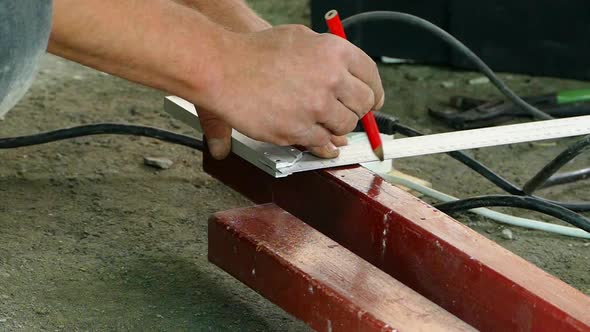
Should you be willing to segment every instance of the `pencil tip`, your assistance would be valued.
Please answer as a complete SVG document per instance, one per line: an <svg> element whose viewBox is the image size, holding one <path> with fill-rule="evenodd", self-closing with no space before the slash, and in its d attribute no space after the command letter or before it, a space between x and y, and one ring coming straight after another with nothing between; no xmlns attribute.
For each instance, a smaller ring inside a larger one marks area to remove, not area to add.
<svg viewBox="0 0 590 332"><path fill-rule="evenodd" d="M379 158L380 161L384 161L384 152L382 146L382 144L375 149L373 150L375 155Z"/></svg>

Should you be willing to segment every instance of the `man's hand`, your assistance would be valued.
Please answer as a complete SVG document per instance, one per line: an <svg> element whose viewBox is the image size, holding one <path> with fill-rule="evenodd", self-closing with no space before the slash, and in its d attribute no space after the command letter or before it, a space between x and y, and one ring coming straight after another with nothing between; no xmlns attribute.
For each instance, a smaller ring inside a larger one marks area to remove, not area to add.
<svg viewBox="0 0 590 332"><path fill-rule="evenodd" d="M255 32L270 29L271 25L252 10L247 5L243 0L218 0L214 1L204 0L173 0L198 11L206 16L213 21L221 25L231 31L245 33ZM203 129L206 133L209 149L214 158L218 159L222 159L226 157L230 150L230 127L212 113L199 107L198 112L200 115ZM346 136L332 136L331 140L334 146L318 147L313 147L307 148L311 153L319 157L326 158L333 158L338 156L340 150L333 148L343 146L347 144Z"/></svg>
<svg viewBox="0 0 590 332"><path fill-rule="evenodd" d="M203 109L197 109L202 127L207 140L209 151L215 159L225 159L230 152L231 148L231 134L232 130L230 126L222 120L217 117L214 113ZM347 144L347 140L345 136L331 136L331 143L333 144L323 147L315 147L309 148L310 153L322 158L334 158L338 156L339 152L337 148Z"/></svg>
<svg viewBox="0 0 590 332"><path fill-rule="evenodd" d="M300 145L310 147L315 154L328 158L338 156L337 146L347 144L344 138L332 137L348 134L356 125L358 120L369 111L381 108L384 100L383 90L376 65L365 53L345 40L328 34L317 34L304 26L282 26L248 34L234 34L221 61L219 80L210 80L209 88L204 91L208 95L199 106L206 108L200 114L205 132L209 140L211 153L217 158L223 158L229 150L229 134L232 127L252 138L281 145Z"/></svg>
<svg viewBox="0 0 590 332"><path fill-rule="evenodd" d="M372 109L379 109L383 103L383 91L375 63L363 52L345 40L335 36L317 34L302 26L284 26L270 29L263 20L254 15L241 0L177 0L181 4L168 0L54 0L53 26L48 50L52 53L129 80L162 90L190 101L200 108L209 141L223 148L211 148L221 158L229 151L229 128L233 128L255 139L283 145L295 144L310 147L313 153L326 157L335 157L338 152L333 145L342 145L342 139L332 139L333 135L344 135L353 129L358 119Z"/></svg>

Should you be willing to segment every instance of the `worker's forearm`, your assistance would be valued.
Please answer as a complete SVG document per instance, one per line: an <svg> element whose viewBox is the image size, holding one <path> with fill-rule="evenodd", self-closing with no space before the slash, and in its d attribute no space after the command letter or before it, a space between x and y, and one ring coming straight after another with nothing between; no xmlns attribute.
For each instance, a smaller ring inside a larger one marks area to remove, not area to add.
<svg viewBox="0 0 590 332"><path fill-rule="evenodd" d="M54 0L54 24L48 51L133 81L160 89L188 100L197 105L214 121L224 124L223 133L230 127L254 139L282 145L300 145L310 147L328 146L332 135L344 135L354 128L359 118L372 109L379 109L383 103L383 91L376 65L364 52L345 40L328 34L318 34L303 26L289 25L272 28L257 16L242 2L226 0L195 1L184 5L171 0Z"/></svg>
<svg viewBox="0 0 590 332"><path fill-rule="evenodd" d="M215 22L235 32L248 32L264 30L272 26L259 16L242 0L217 0L213 1L209 0L172 0L176 2L192 8L200 12Z"/></svg>
<svg viewBox="0 0 590 332"><path fill-rule="evenodd" d="M212 22L198 12L169 0L55 0L53 26L48 50L53 53L112 74L177 95L198 103L202 91L218 73L220 59L231 43L227 40L233 33Z"/></svg>

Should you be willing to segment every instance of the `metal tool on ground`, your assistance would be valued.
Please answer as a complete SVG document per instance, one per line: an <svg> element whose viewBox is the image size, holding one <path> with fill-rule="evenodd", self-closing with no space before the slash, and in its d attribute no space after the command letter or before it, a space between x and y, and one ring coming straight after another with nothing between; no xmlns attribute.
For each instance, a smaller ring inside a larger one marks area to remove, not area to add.
<svg viewBox="0 0 590 332"><path fill-rule="evenodd" d="M394 140L392 136L381 135L385 153L383 158L390 159L441 153L452 151L512 144L590 134L590 115L577 117L533 122L527 123L444 133L414 137L403 138ZM379 160L370 150L368 141L361 141L340 148L340 155L333 159L322 159L289 146L284 147L254 140L234 130L232 137L232 152L263 170L274 177L284 177L294 173L369 162ZM200 130L200 122L194 105L189 102L178 97L169 96L165 101L165 110L174 117L195 128Z"/></svg>
<svg viewBox="0 0 590 332"><path fill-rule="evenodd" d="M434 117L441 120L454 129L470 129L502 124L515 118L530 117L530 113L508 101L502 100L488 100L473 98L465 96L452 96L449 101L450 106L458 111L447 110L443 111L433 109L429 109L429 114ZM582 89L578 90L572 90L536 96L524 97L523 100L535 106L543 111L553 117L560 118L586 115L590 115L590 89Z"/></svg>
<svg viewBox="0 0 590 332"><path fill-rule="evenodd" d="M364 128L366 132L372 149L374 153L380 160L384 160L384 152L380 134L373 112L369 111L361 120ZM347 38L338 13L336 10L331 10L325 14L326 23L331 33L347 40Z"/></svg>

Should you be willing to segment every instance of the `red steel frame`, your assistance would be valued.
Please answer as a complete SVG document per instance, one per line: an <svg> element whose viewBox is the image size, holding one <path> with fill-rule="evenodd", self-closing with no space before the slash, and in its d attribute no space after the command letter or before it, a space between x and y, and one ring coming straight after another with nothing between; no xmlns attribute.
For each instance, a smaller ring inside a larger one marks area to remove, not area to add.
<svg viewBox="0 0 590 332"><path fill-rule="evenodd" d="M205 171L257 203L274 203L409 287L477 329L485 331L590 331L590 298L415 197L385 182L361 167L340 168L295 174L283 179L275 179L243 160L233 155L224 161L216 161L205 152L203 161Z"/></svg>
<svg viewBox="0 0 590 332"><path fill-rule="evenodd" d="M473 331L473 328L393 278L272 203L254 207L238 209L217 213L209 221L208 241L209 245L208 254L211 261L293 315L318 331L360 331L364 332L423 331Z"/></svg>

